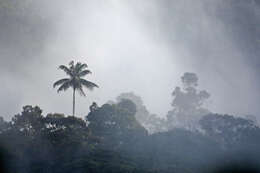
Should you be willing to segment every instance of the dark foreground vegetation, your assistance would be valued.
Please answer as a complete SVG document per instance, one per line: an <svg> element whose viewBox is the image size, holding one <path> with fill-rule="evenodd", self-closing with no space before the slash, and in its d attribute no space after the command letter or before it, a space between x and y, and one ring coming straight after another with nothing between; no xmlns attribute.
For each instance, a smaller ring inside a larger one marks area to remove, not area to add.
<svg viewBox="0 0 260 173"><path fill-rule="evenodd" d="M132 101L124 99L119 102L114 104L106 104L100 107L94 103L90 108L90 113L86 116L86 120L71 116L66 116L62 114L50 114L43 116L42 111L39 107L25 106L20 114L15 115L9 123L0 118L0 134L1 148L0 159L2 172L9 173L95 173L111 172L116 173L126 172L129 173L148 173L160 172L195 173L212 172L222 166L236 164L240 166L253 166L260 165L260 128L253 121L226 115L209 114L203 117L200 122L201 130L194 130L174 129L164 132L160 132L149 135L147 131L135 118L136 106Z"/></svg>

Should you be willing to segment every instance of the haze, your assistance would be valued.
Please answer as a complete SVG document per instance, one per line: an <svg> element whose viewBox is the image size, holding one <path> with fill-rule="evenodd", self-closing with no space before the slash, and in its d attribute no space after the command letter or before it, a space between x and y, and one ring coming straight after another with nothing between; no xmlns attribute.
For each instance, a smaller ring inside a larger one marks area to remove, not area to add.
<svg viewBox="0 0 260 173"><path fill-rule="evenodd" d="M20 111L23 105L32 104L38 104L46 113L55 112L71 114L72 92L66 92L58 94L52 87L53 82L65 75L56 68L61 64L66 64L72 60L86 62L93 73L89 78L101 87L91 92L87 92L87 98L77 96L77 106L76 115L82 117L87 115L89 106L94 100L100 105L110 100L114 100L120 93L132 91L141 96L150 112L156 113L161 117L165 116L170 107L172 90L181 83L180 78L184 72L195 72L199 77L199 88L207 90L211 95L210 101L207 105L209 110L214 112L234 114L238 115L253 114L257 116L260 112L258 104L260 100L259 68L260 62L259 35L260 13L260 4L255 1L248 3L240 0L236 6L230 6L227 0L211 1L201 0L195 2L191 0L137 1L102 0L98 1L38 1L27 4L18 4L16 9L9 11L0 10L0 49L1 61L0 66L2 83L0 93L1 97L0 108L7 119ZM5 3L9 0L1 0L0 4Z"/></svg>

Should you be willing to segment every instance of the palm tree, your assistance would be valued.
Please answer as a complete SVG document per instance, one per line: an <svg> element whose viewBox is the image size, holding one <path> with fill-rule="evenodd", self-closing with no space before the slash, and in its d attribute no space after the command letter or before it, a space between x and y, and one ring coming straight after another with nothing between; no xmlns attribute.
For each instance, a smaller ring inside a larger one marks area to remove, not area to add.
<svg viewBox="0 0 260 173"><path fill-rule="evenodd" d="M59 68L60 69L64 71L69 77L70 78L64 78L57 81L53 84L53 87L60 86L56 92L65 91L69 88L72 88L73 90L73 117L75 114L75 91L78 91L82 96L86 96L85 92L83 91L83 87L84 87L90 90L94 89L96 86L98 89L98 85L94 83L84 79L82 78L88 74L91 74L91 71L87 69L87 64L78 62L75 65L73 60L72 62L71 60L68 67L64 65L60 65Z"/></svg>

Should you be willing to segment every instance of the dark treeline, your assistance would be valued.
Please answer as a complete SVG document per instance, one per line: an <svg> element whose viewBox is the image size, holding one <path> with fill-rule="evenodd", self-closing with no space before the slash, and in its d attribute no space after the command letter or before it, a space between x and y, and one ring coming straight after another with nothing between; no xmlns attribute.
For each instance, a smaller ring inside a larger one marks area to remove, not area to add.
<svg viewBox="0 0 260 173"><path fill-rule="evenodd" d="M190 130L183 128L174 128L168 131L154 133L149 135L147 130L136 120L135 115L137 111L137 106L130 100L121 98L121 102L106 104L100 107L94 102L90 107L90 111L85 120L71 116L66 116L62 114L50 114L43 116L42 111L38 106L24 106L22 112L14 116L9 123L0 118L1 166L2 172L6 172L33 173L37 172L58 173L121 172L183 172L181 173L212 172L220 166L236 164L240 166L246 166L246 163L253 165L260 165L260 152L259 148L260 140L260 128L251 120L242 118L238 118L228 115L209 114L202 117L199 122L200 126L200 130Z"/></svg>
<svg viewBox="0 0 260 173"><path fill-rule="evenodd" d="M157 172L173 173L210 173L227 166L241 170L245 167L256 168L260 163L260 129L254 116L237 117L212 113L202 106L211 95L206 91L198 89L198 76L194 73L185 73L181 78L183 87L176 87L173 92L172 108L167 114L165 119L150 113L145 106L141 98L133 93L123 93L117 97L115 101L111 101L101 106L94 102L89 108L89 112L84 119L57 113L43 115L41 109L37 106L24 106L22 112L16 115L8 122L0 117L0 154L1 172L9 173L33 173L37 172L48 173L83 173L110 172L116 173L126 172L130 173L147 172L153 173Z"/></svg>

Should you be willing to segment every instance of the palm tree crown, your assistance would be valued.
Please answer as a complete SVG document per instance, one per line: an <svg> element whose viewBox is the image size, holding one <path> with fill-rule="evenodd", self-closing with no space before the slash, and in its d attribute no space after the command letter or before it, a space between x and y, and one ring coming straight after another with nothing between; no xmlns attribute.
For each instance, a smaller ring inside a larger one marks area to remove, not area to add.
<svg viewBox="0 0 260 173"><path fill-rule="evenodd" d="M86 96L85 91L84 93L83 87L88 88L86 89L93 90L96 86L98 89L98 85L85 79L83 79L83 77L89 74L91 74L91 71L86 68L88 68L87 64L78 62L75 65L73 60L72 62L71 60L68 67L64 65L60 65L59 68L60 69L64 71L69 77L70 78L64 78L57 81L53 84L53 87L59 86L57 92L64 91L65 91L69 88L72 88L73 90L73 117L75 114L75 91L78 91L82 96Z"/></svg>

